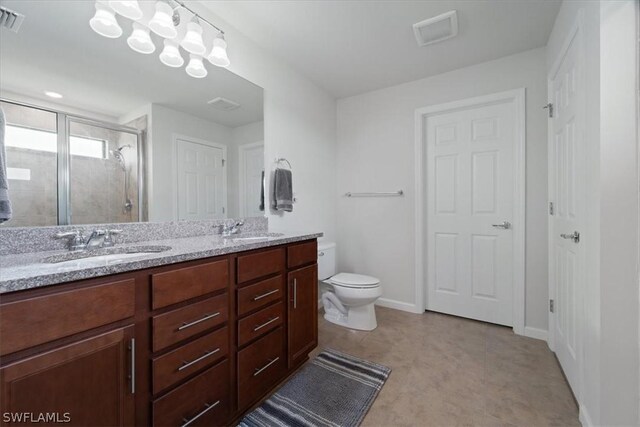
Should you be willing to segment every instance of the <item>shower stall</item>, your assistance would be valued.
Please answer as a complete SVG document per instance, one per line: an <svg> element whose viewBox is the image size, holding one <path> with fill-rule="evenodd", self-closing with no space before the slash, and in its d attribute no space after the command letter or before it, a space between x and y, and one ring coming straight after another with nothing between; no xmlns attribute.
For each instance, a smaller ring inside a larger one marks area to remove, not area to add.
<svg viewBox="0 0 640 427"><path fill-rule="evenodd" d="M134 127L90 119L57 111L10 101L0 101L7 118L7 126L5 139L10 196L14 210L14 218L5 226L23 226L135 222L144 220L143 199L142 147L144 131Z"/></svg>

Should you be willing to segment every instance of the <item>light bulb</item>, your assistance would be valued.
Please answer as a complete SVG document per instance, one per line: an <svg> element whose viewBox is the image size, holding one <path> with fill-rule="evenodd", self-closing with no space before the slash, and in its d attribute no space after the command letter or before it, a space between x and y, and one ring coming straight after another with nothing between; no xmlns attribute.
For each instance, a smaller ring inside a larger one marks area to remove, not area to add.
<svg viewBox="0 0 640 427"><path fill-rule="evenodd" d="M206 52L206 48L203 42L202 33L203 31L201 26L196 22L189 22L187 26L187 31L184 38L180 44L180 46L190 53L198 55L202 55Z"/></svg>
<svg viewBox="0 0 640 427"><path fill-rule="evenodd" d="M143 13L139 5L137 0L110 0L108 4L115 12L129 19L136 21L142 18Z"/></svg>
<svg viewBox="0 0 640 427"><path fill-rule="evenodd" d="M190 60L186 68L187 74L195 78L203 78L207 76L207 71L203 64L202 57L198 55L190 54Z"/></svg>
<svg viewBox="0 0 640 427"><path fill-rule="evenodd" d="M164 39L164 48L159 57L162 63L170 67L174 67L175 68L180 67L184 64L184 60L179 51L178 44L176 40Z"/></svg>
<svg viewBox="0 0 640 427"><path fill-rule="evenodd" d="M172 15L173 17L173 10L170 5L162 1L158 1L155 6L156 11L149 23L149 28L155 33L164 38L172 39L177 36L177 31L174 25Z"/></svg>
<svg viewBox="0 0 640 427"><path fill-rule="evenodd" d="M140 53L147 54L152 54L155 50L155 46L152 41L149 33L149 29L138 22L133 22L133 29L132 33L127 40L128 45L135 51Z"/></svg>
<svg viewBox="0 0 640 427"><path fill-rule="evenodd" d="M90 23L91 28L97 33L108 38L117 38L121 36L123 31L121 27L119 26L114 13L105 3L98 1L95 4L96 14L91 18Z"/></svg>
<svg viewBox="0 0 640 427"><path fill-rule="evenodd" d="M212 64L221 67L227 67L230 65L230 61L228 57L226 52L227 44L222 34L219 34L213 41L213 46L212 50L207 58Z"/></svg>

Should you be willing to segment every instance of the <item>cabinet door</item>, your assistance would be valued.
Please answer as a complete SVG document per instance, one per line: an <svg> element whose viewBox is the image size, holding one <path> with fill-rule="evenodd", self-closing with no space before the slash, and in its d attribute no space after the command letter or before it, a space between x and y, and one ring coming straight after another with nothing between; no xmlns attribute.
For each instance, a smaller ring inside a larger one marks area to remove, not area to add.
<svg viewBox="0 0 640 427"><path fill-rule="evenodd" d="M135 384L132 380L133 369L132 364L135 354L132 325L80 341L11 364L0 369L0 391L2 424L19 425L17 416L28 417L23 423L29 424L38 420L43 424L62 422L66 425L85 426L125 426L134 424L134 400Z"/></svg>
<svg viewBox="0 0 640 427"><path fill-rule="evenodd" d="M317 346L317 264L288 273L288 360L290 369L305 359L310 351Z"/></svg>

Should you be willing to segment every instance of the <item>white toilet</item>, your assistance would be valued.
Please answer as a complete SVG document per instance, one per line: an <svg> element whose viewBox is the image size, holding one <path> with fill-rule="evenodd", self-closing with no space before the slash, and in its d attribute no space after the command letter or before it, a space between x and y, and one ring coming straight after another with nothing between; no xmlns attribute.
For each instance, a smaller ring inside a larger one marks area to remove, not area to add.
<svg viewBox="0 0 640 427"><path fill-rule="evenodd" d="M346 273L336 273L336 244L329 242L318 242L318 280L331 287L330 289L322 293L322 301L325 312L324 318L333 323L353 329L370 331L377 327L374 303L382 294L380 283L377 278L358 274Z"/></svg>

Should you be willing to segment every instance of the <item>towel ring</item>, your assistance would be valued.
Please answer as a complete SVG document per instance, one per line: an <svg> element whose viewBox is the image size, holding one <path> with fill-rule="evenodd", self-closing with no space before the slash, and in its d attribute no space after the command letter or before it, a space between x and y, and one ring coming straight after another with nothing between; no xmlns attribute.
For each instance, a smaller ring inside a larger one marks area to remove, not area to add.
<svg viewBox="0 0 640 427"><path fill-rule="evenodd" d="M285 158L277 158L275 159L276 165L276 167L280 165L280 163L285 162L288 166L291 171L292 169L292 167L290 162Z"/></svg>

